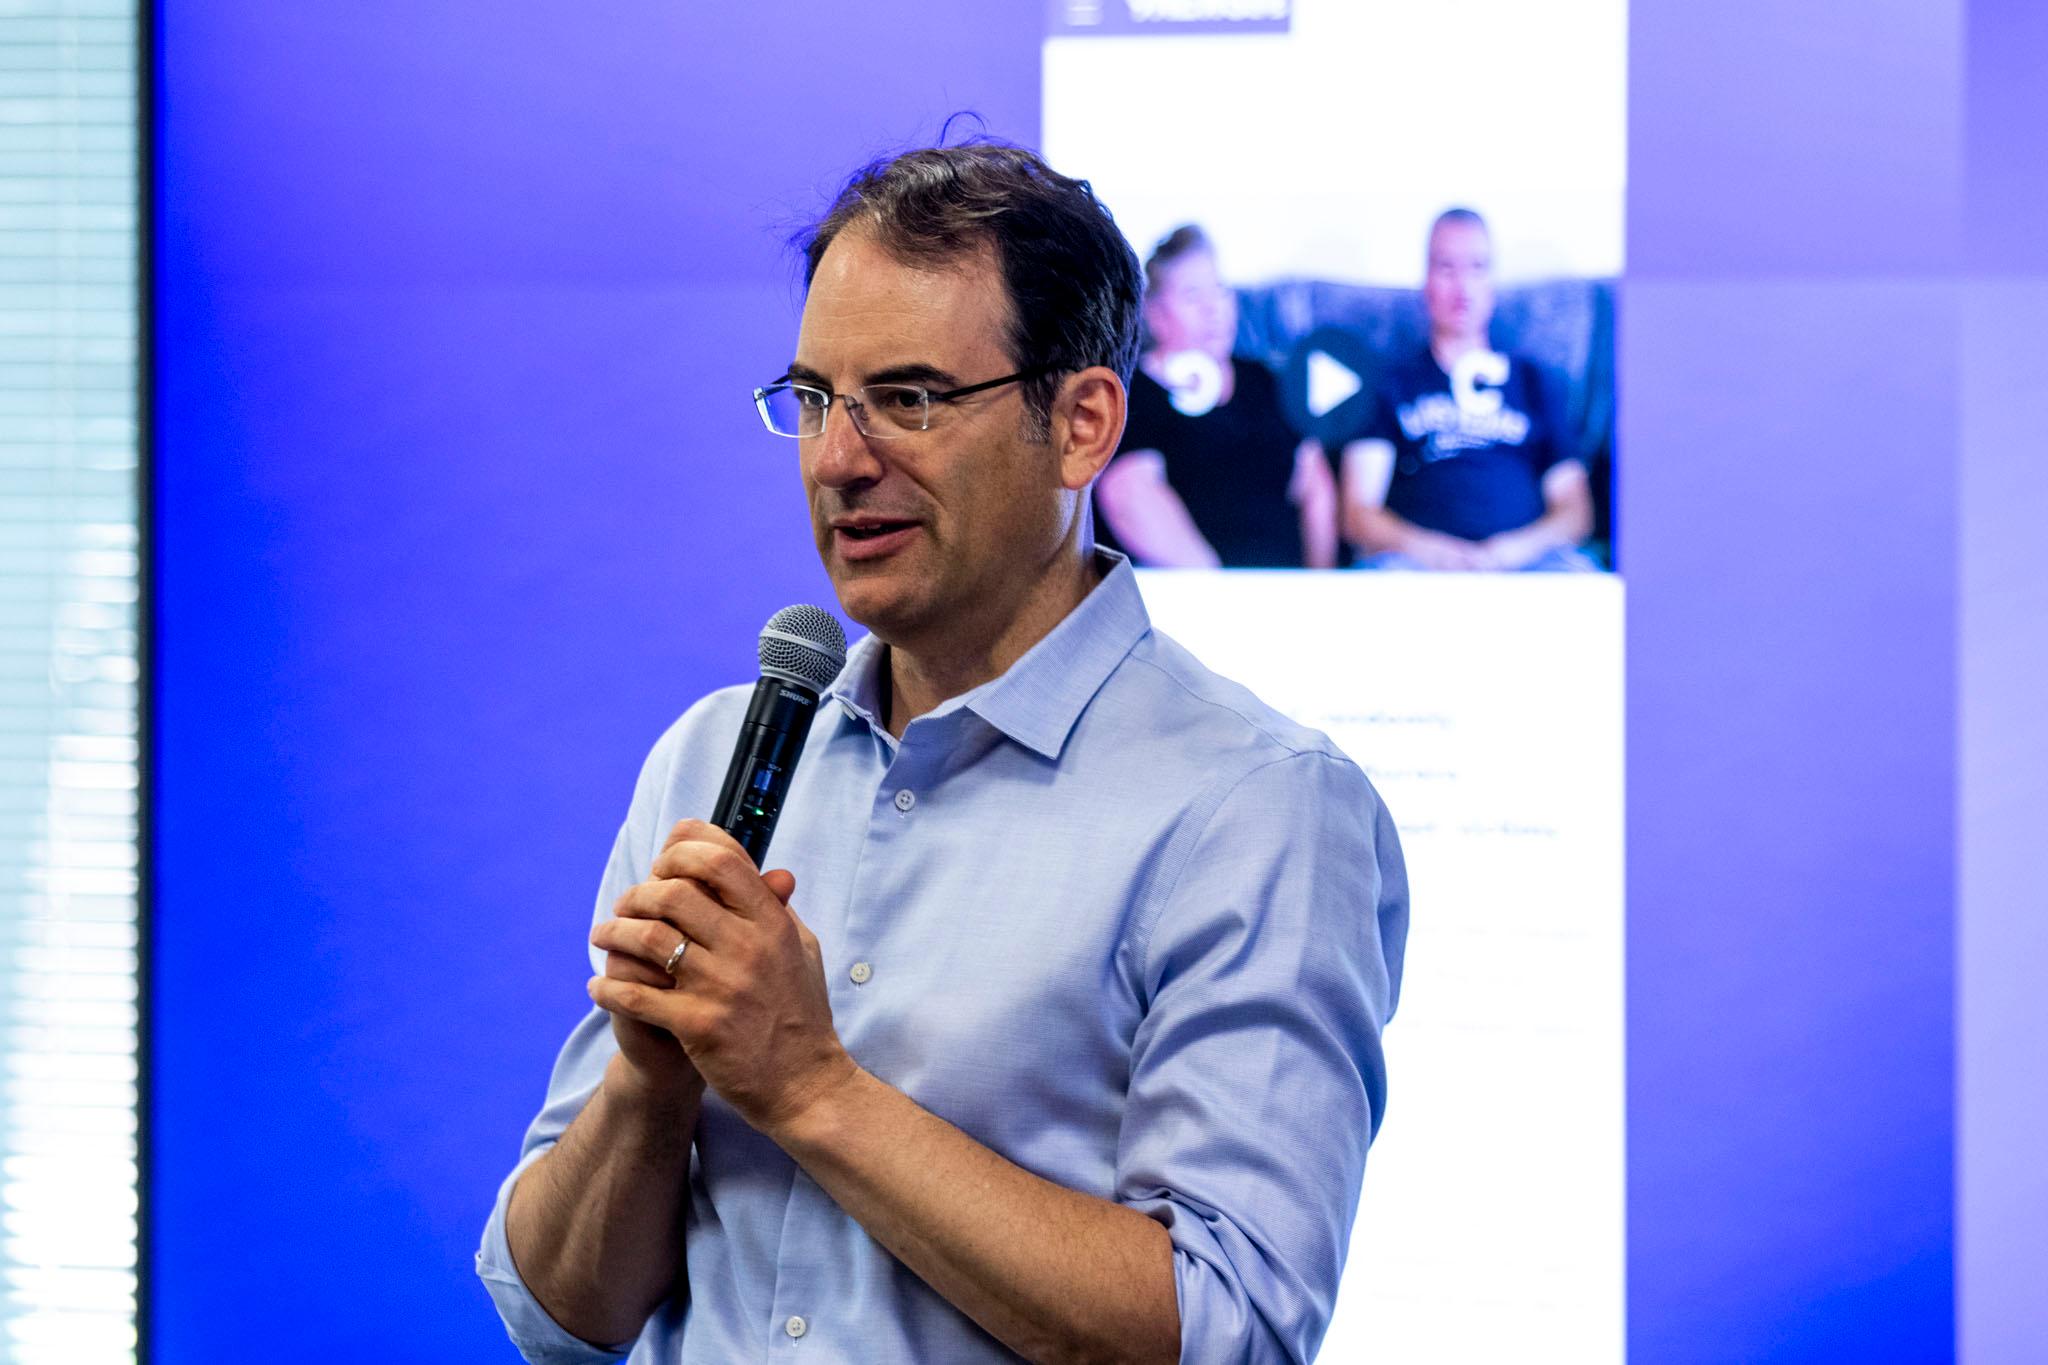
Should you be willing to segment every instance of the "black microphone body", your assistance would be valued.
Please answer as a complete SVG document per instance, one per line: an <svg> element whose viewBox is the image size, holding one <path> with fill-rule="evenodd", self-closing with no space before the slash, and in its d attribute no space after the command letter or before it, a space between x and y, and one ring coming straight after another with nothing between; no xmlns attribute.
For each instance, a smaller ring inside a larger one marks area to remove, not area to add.
<svg viewBox="0 0 2048 1365"><path fill-rule="evenodd" d="M818 693L781 677L763 676L757 683L711 820L739 842L760 868L784 803L798 758L817 709Z"/></svg>
<svg viewBox="0 0 2048 1365"><path fill-rule="evenodd" d="M844 665L847 647L841 625L828 613L814 606L796 605L777 612L760 634L758 650L762 674L755 688L711 819L744 847L761 869L822 693Z"/></svg>

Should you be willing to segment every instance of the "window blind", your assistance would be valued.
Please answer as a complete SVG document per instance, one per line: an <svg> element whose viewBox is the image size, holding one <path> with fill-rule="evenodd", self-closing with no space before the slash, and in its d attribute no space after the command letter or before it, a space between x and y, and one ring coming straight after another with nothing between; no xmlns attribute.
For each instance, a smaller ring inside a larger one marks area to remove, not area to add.
<svg viewBox="0 0 2048 1365"><path fill-rule="evenodd" d="M70 0L9 0L0 6L0 1358L17 1363L136 1359L138 1188L139 593L138 458L140 19L134 4Z"/></svg>

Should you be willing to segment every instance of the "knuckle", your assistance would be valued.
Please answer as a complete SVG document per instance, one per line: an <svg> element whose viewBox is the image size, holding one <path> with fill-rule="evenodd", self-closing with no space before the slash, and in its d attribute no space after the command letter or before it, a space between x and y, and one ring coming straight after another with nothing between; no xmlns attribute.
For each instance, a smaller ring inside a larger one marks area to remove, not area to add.
<svg viewBox="0 0 2048 1365"><path fill-rule="evenodd" d="M671 845L664 851L656 865L655 874L659 880L672 880L691 876L699 861L699 851L704 846L690 842L680 842Z"/></svg>
<svg viewBox="0 0 2048 1365"><path fill-rule="evenodd" d="M666 918L675 899L676 884L672 882L658 881L648 883L644 893L638 902L639 908L638 920L643 929Z"/></svg>

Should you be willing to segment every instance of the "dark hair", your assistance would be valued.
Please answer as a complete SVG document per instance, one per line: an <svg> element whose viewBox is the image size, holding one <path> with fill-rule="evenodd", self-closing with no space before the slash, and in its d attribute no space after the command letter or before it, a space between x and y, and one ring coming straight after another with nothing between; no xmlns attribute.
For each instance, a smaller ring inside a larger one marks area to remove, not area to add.
<svg viewBox="0 0 2048 1365"><path fill-rule="evenodd" d="M1144 263L1145 280L1148 291L1158 288L1160 271L1180 259L1198 251L1214 252L1212 243L1200 227L1193 224L1185 224L1176 228L1154 246Z"/></svg>
<svg viewBox="0 0 2048 1365"><path fill-rule="evenodd" d="M1110 367L1128 384L1136 364L1142 284L1135 255L1087 182L1062 176L1027 149L988 138L915 150L872 162L853 174L822 219L796 235L808 288L830 244L850 225L863 223L892 255L909 262L946 261L988 244L995 250L1011 308L1009 347L1018 369L1045 371L1021 386L1027 413L1038 436L1047 432L1052 401L1062 375L1097 365Z"/></svg>
<svg viewBox="0 0 2048 1365"><path fill-rule="evenodd" d="M1490 234L1490 229L1484 218L1475 210L1468 207L1456 206L1445 209L1433 221L1428 237L1432 242L1438 230L1448 224L1456 223L1472 225Z"/></svg>

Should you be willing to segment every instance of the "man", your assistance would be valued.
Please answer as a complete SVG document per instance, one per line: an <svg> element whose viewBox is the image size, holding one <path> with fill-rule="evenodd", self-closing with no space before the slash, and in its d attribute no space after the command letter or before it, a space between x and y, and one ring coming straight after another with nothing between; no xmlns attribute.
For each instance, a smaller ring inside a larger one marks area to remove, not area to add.
<svg viewBox="0 0 2048 1365"><path fill-rule="evenodd" d="M1453 208L1437 217L1429 237L1424 295L1431 335L1427 350L1389 370L1381 386L1374 427L1345 451L1342 488L1346 536L1370 567L1438 570L1588 570L1596 565L1575 547L1592 532L1593 507L1585 466L1564 449L1545 401L1542 376L1529 360L1493 353L1487 336L1494 303L1490 234L1481 216L1469 209Z"/></svg>
<svg viewBox="0 0 2048 1365"><path fill-rule="evenodd" d="M1119 453L1102 474L1096 493L1099 509L1119 544L1142 563L1162 567L1332 568L1337 561L1337 479L1320 443L1290 430L1274 376L1253 357L1233 354L1238 322L1237 295L1222 281L1215 250L1200 228L1186 224L1162 239L1145 262L1145 329L1151 343L1132 379L1129 416Z"/></svg>
<svg viewBox="0 0 2048 1365"><path fill-rule="evenodd" d="M1128 564L1093 551L1087 495L1122 431L1140 291L1134 258L1089 190L1020 149L984 144L913 152L859 172L806 241L807 298L793 364L756 398L771 429L795 437L818 546L846 613L869 628L820 706L763 876L722 832L687 818L710 810L748 695L728 688L693 706L652 751L607 869L592 935L595 1009L573 1032L487 1228L478 1264L514 1339L530 1360L958 1362L1005 1359L1305 1361L1326 1327L1384 1081L1379 1035L1397 994L1407 894L1392 824L1360 771L1319 735L1292 725L1149 629Z"/></svg>

